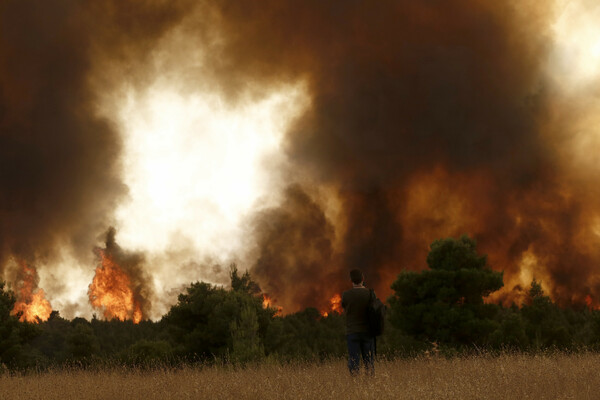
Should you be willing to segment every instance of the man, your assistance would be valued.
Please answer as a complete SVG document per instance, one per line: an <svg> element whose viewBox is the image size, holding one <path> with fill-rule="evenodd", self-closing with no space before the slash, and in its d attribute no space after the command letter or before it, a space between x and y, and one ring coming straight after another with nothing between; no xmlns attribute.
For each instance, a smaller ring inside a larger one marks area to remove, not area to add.
<svg viewBox="0 0 600 400"><path fill-rule="evenodd" d="M367 310L370 299L370 290L364 286L364 280L362 272L356 268L349 272L353 287L352 289L345 291L342 296L342 306L346 315L346 334L348 351L349 355L348 362L348 366L350 373L354 376L358 374L360 369L360 361L361 355L367 374L374 375L374 339L369 330L367 315Z"/></svg>

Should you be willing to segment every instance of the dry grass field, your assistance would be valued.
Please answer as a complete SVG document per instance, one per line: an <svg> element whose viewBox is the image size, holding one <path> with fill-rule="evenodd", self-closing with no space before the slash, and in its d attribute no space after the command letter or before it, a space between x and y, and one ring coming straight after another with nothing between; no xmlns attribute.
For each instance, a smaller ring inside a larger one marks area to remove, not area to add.
<svg viewBox="0 0 600 400"><path fill-rule="evenodd" d="M373 379L362 376L354 379L348 376L344 361L334 361L322 364L274 365L265 364L253 368L235 369L221 367L158 369L151 371L115 369L94 372L78 370L68 370L20 375L0 374L0 399L7 399L240 399L520 399L600 399L600 355L590 354L567 355L558 354L539 356L522 355L478 356L449 359L442 358L402 360L379 362L376 366L376 375Z"/></svg>

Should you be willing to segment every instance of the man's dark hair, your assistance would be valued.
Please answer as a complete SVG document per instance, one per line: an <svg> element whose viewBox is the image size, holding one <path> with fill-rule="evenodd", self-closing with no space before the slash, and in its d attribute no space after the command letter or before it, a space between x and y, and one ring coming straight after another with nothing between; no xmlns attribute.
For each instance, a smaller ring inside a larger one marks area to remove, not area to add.
<svg viewBox="0 0 600 400"><path fill-rule="evenodd" d="M362 272L358 269L354 269L350 271L350 278L353 283L358 285L359 284L362 282L363 282L363 276Z"/></svg>

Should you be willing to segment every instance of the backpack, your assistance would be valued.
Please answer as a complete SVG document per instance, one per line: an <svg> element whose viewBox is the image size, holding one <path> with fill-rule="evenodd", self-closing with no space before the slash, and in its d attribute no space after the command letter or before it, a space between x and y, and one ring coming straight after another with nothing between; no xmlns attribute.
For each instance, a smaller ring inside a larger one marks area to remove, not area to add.
<svg viewBox="0 0 600 400"><path fill-rule="evenodd" d="M367 317L370 333L374 336L379 336L383 334L386 309L386 306L376 297L373 289L370 289L370 297L368 306L367 311Z"/></svg>

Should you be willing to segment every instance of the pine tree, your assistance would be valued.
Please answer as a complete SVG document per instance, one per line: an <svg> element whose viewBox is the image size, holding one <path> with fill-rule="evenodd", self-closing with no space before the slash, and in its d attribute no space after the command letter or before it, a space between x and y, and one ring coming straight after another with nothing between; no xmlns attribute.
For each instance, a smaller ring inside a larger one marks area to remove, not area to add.
<svg viewBox="0 0 600 400"><path fill-rule="evenodd" d="M232 321L230 325L230 329L232 337L232 350L231 355L232 361L242 363L258 360L264 356L264 350L260 341L258 320L255 308L250 304L246 304L241 311L240 317L238 321Z"/></svg>

